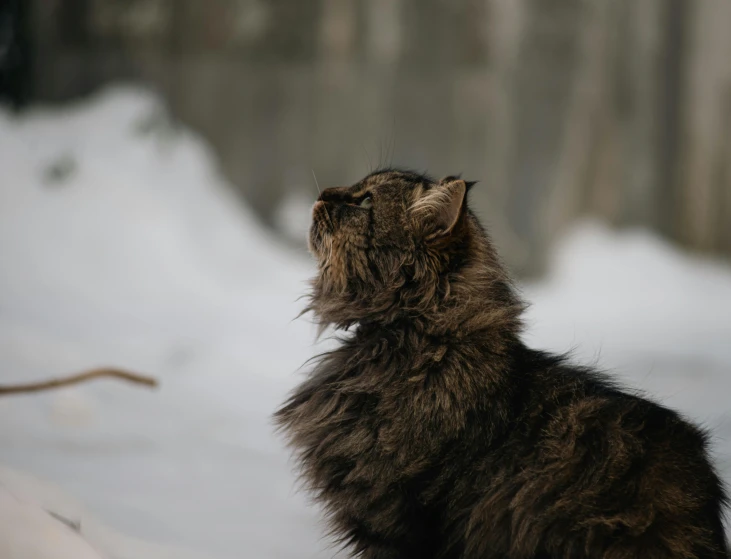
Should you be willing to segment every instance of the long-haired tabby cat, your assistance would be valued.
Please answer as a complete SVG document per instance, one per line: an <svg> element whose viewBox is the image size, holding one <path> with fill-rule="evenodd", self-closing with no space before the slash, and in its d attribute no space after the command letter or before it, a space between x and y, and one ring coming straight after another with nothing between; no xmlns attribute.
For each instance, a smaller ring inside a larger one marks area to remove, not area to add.
<svg viewBox="0 0 731 559"><path fill-rule="evenodd" d="M439 181L408 171L389 170L373 173L351 187L324 189L314 207L309 246L320 264L309 306L321 324L349 330L337 349L322 356L307 379L274 416L279 427L286 432L301 466L304 481L325 507L333 533L355 556L367 559L666 559L726 559L728 554L722 522L725 494L707 454L707 435L673 411L619 389L603 374L525 346L520 339L522 304L498 260L490 240L467 205L470 183L451 176Z"/></svg>

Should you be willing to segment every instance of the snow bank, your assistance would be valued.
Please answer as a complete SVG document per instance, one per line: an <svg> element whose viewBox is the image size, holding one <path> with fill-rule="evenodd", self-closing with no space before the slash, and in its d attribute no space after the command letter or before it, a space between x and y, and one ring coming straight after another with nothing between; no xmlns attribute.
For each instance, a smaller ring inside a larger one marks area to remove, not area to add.
<svg viewBox="0 0 731 559"><path fill-rule="evenodd" d="M101 524L73 499L53 485L0 466L0 557L7 559L47 559L51 558L100 559L111 557L122 559L210 559L210 557L176 548L147 543L117 533Z"/></svg>
<svg viewBox="0 0 731 559"><path fill-rule="evenodd" d="M27 381L107 364L158 375L163 385L154 393L104 381L55 393L0 400L0 444L4 463L51 481L83 502L87 515L136 538L203 551L220 557L283 558L333 557L319 526L317 512L297 493L285 450L273 435L268 416L300 377L296 369L318 349L313 347L314 330L306 319L294 320L303 303L297 301L314 269L305 254L278 246L226 188L205 145L190 132L172 124L157 99L140 90L116 88L64 110L36 111L19 119L0 113L0 308L0 382ZM691 258L640 232L615 235L591 223L576 230L559 247L550 279L524 289L531 302L526 338L535 345L560 350L574 348L577 358L594 360L601 349L601 364L617 369L630 386L649 389L690 415L717 427L719 460L729 480L731 357L731 271L722 265ZM164 548L126 548L124 557L165 557ZM115 546L102 538L99 549L108 553Z"/></svg>
<svg viewBox="0 0 731 559"><path fill-rule="evenodd" d="M62 556L59 550L63 550L64 556L79 559L102 559L101 555L72 527L66 525L38 506L18 499L4 487L0 487L0 524L3 528L0 540L0 556L10 559L45 559Z"/></svg>
<svg viewBox="0 0 731 559"><path fill-rule="evenodd" d="M38 379L107 364L158 375L163 386L153 393L106 381L51 394L0 399L0 442L3 462L59 484L115 529L157 542L183 545L227 557L314 557L324 549L315 514L294 491L290 467L280 442L273 437L268 416L298 378L295 371L311 355L314 332L306 320L294 321L302 303L296 303L312 270L307 256L277 246L224 186L203 143L189 132L172 127L155 97L137 90L115 89L62 111L38 111L19 119L0 114L0 163L5 179L0 182L0 379L4 382Z"/></svg>

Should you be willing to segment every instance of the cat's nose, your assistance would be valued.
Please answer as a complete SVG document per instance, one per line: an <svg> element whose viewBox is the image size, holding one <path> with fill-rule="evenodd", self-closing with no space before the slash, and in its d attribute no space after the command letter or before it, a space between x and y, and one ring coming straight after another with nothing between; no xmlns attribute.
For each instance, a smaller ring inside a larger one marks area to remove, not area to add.
<svg viewBox="0 0 731 559"><path fill-rule="evenodd" d="M331 187L323 190L318 198L318 201L328 202L335 203L344 202L351 197L350 196L349 188L345 187Z"/></svg>

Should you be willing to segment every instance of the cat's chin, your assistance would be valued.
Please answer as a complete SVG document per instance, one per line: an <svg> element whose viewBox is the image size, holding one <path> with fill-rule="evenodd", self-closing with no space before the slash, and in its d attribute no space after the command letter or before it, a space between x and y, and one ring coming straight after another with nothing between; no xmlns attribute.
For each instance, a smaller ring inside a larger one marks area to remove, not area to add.
<svg viewBox="0 0 731 559"><path fill-rule="evenodd" d="M309 251L316 259L321 260L323 253L324 238L323 237L324 233L318 225L314 221L310 228L307 241Z"/></svg>
<svg viewBox="0 0 731 559"><path fill-rule="evenodd" d="M325 207L325 203L321 201L317 201L313 206L312 211L312 222L308 236L308 246L310 253L318 259L322 258L324 246L327 240L326 237L331 234L329 226L330 220L329 216Z"/></svg>
<svg viewBox="0 0 731 559"><path fill-rule="evenodd" d="M316 240L316 236L315 225L313 224L310 228L308 232L307 239L307 243L308 249L311 255L318 258L318 248L317 250L318 241Z"/></svg>
<svg viewBox="0 0 731 559"><path fill-rule="evenodd" d="M309 232L307 241L309 253L320 263L324 260L327 252L326 247L327 240L326 236L330 234L314 223L313 222Z"/></svg>

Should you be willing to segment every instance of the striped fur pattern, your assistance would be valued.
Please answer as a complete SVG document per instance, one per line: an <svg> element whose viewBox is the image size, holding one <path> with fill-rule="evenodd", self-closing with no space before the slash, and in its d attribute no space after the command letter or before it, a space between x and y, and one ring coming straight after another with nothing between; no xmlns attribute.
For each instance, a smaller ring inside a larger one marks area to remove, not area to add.
<svg viewBox="0 0 731 559"><path fill-rule="evenodd" d="M285 434L298 461L303 482L323 506L333 537L355 557L378 559L727 559L722 516L727 497L708 457L708 435L674 411L619 388L606 374L527 347L520 339L522 304L488 237L467 205L470 184L452 176L440 181L409 171L387 170L372 174L352 186L324 190L314 208L309 245L319 264L308 307L322 324L343 330L339 347L317 359L307 378L275 414L276 423Z"/></svg>

